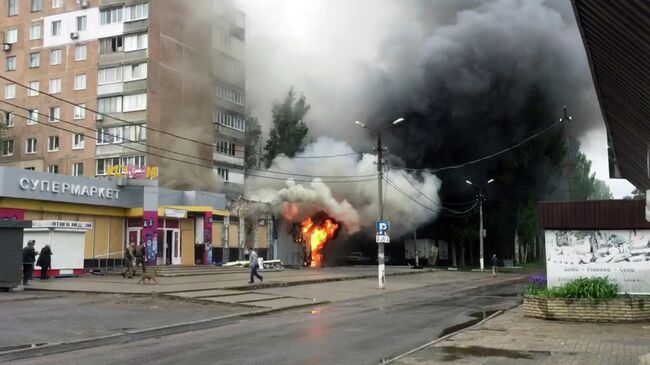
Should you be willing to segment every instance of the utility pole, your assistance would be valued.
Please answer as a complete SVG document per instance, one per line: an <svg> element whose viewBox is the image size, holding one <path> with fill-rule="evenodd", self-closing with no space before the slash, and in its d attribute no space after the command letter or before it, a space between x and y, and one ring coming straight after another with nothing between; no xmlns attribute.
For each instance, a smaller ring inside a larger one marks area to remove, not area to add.
<svg viewBox="0 0 650 365"><path fill-rule="evenodd" d="M480 225L479 228L479 252L480 256L479 260L480 266L480 270L484 272L484 262L485 264L484 255L484 239L483 216L483 212L482 207L484 199L484 196L482 192L484 186L494 182L494 179L490 179L483 184L479 185L480 184L475 184L469 180L466 180L466 184L478 187L479 191L478 197Z"/></svg>
<svg viewBox="0 0 650 365"><path fill-rule="evenodd" d="M379 220L382 221L384 208L383 203L383 193L382 189L383 173L382 158L383 160L383 153L381 141L381 132L378 132L377 148L378 158L377 168L378 174L378 186L379 208ZM385 289L385 245L382 241L382 243L378 243L378 289Z"/></svg>
<svg viewBox="0 0 650 365"><path fill-rule="evenodd" d="M569 129L568 122L572 119L568 115L566 106L564 106L563 111L563 116L561 121L566 123L565 128L565 134L567 150L566 151L565 171L567 180L568 194L568 201L573 200L573 183L571 150L571 137L569 133Z"/></svg>
<svg viewBox="0 0 650 365"><path fill-rule="evenodd" d="M389 128L397 125L403 122L405 118L398 118L390 124L381 129L374 129L359 121L355 121L355 124L359 126L370 130L376 133L378 137L376 146L378 159L377 165L378 177L379 216L379 221L383 220L384 207L383 200L382 182L383 180L383 149L381 141L381 132ZM378 246L378 289L385 289L385 248L383 242L377 242Z"/></svg>

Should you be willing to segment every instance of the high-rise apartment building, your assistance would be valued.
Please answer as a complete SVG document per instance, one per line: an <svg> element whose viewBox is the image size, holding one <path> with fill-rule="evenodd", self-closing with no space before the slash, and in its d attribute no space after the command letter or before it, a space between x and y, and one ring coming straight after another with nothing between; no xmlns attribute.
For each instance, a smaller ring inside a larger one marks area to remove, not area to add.
<svg viewBox="0 0 650 365"><path fill-rule="evenodd" d="M245 16L227 0L14 0L5 0L0 8L0 56L2 60L0 86L0 116L5 112L0 161L4 165L69 175L106 176L114 165L142 167L146 165L159 167L161 186L192 189L214 190L220 178L227 183L219 189L234 195L242 191L244 179L245 83Z"/></svg>

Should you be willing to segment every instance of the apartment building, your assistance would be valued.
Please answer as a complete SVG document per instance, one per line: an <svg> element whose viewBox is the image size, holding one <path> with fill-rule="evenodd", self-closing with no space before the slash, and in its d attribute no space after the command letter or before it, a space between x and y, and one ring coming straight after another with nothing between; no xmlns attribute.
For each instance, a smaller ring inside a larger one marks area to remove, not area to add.
<svg viewBox="0 0 650 365"><path fill-rule="evenodd" d="M17 83L2 79L2 100L15 105L0 103L0 109L13 111L4 121L1 164L69 175L106 176L114 165L142 167L146 165L160 167L160 186L212 190L210 182L219 177L227 183L221 189L233 196L243 191L245 111L245 16L227 0L176 0L154 1L128 0L7 0L0 12L4 65L0 74ZM49 93L61 100L19 86L20 83ZM40 118L34 122L28 116L40 114Z"/></svg>

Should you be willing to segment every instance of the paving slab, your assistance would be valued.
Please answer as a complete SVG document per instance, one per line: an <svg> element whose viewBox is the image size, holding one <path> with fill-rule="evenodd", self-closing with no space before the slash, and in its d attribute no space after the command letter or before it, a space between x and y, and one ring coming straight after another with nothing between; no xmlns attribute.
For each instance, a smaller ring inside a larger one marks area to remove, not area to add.
<svg viewBox="0 0 650 365"><path fill-rule="evenodd" d="M243 303L252 301L256 301L268 299L273 299L279 297L272 295L267 294L247 293L245 292L238 295L223 296L217 297L210 297L218 300L219 301L225 303Z"/></svg>
<svg viewBox="0 0 650 365"><path fill-rule="evenodd" d="M174 296L186 298L193 298L212 297L216 297L234 295L238 295L242 294L242 291L229 290L217 289L213 289L209 290L195 291L186 292L170 293L165 295Z"/></svg>
<svg viewBox="0 0 650 365"><path fill-rule="evenodd" d="M487 321L482 324L448 337L412 354L398 360L393 364L477 364L572 364L582 365L601 364L616 365L631 364L650 365L650 323L627 323L623 324L601 323L583 323L541 320L523 316L523 307L519 306Z"/></svg>

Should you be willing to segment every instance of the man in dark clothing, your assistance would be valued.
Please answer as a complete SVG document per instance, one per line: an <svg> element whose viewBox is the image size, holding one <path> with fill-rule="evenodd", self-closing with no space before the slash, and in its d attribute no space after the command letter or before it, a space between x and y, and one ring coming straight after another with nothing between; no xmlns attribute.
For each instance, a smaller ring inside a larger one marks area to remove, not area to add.
<svg viewBox="0 0 650 365"><path fill-rule="evenodd" d="M499 263L496 253L495 255L494 253L491 259L491 263L493 276L494 277L496 278L497 274L497 271Z"/></svg>
<svg viewBox="0 0 650 365"><path fill-rule="evenodd" d="M32 279L32 275L34 267L36 252L34 248L35 242L34 240L29 240L27 246L23 248L22 257L23 255L23 285L28 285L28 281Z"/></svg>
<svg viewBox="0 0 650 365"><path fill-rule="evenodd" d="M144 244L141 244L136 247L135 248L135 255L134 253L136 263L135 264L135 270L137 270L137 268L140 264L142 267L142 273L146 272L145 265L145 261L144 259L145 255L145 251Z"/></svg>
<svg viewBox="0 0 650 365"><path fill-rule="evenodd" d="M44 280L48 279L47 273L51 266L51 258L52 254L53 254L49 245L47 245L41 249L38 260L37 265L41 267L40 279Z"/></svg>

